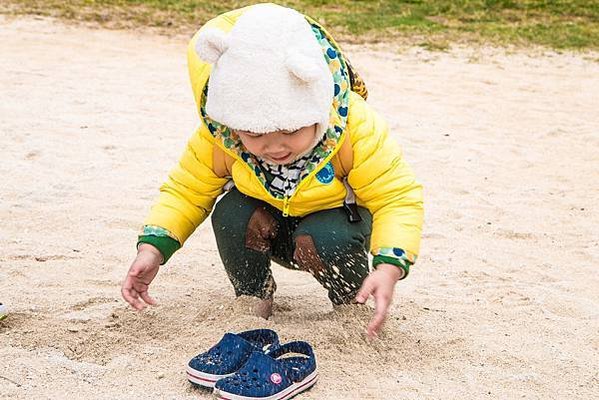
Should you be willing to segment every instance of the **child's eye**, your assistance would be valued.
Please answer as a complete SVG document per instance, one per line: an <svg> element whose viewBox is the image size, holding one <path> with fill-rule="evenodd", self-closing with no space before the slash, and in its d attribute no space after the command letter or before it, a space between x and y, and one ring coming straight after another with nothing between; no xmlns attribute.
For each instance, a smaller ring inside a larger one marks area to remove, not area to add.
<svg viewBox="0 0 599 400"><path fill-rule="evenodd" d="M247 137L254 138L261 136L261 134L248 131L246 131L236 130L235 132L239 135L243 135Z"/></svg>
<svg viewBox="0 0 599 400"><path fill-rule="evenodd" d="M293 135L299 132L299 129L298 129L294 131L285 131L284 134L287 135Z"/></svg>

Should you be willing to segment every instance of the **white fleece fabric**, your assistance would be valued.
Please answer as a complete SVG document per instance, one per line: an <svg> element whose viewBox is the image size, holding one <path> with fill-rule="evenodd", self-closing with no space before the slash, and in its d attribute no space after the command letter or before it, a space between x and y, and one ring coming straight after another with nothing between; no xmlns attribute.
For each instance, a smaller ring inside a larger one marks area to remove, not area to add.
<svg viewBox="0 0 599 400"><path fill-rule="evenodd" d="M266 133L281 130L294 130L317 123L317 142L325 133L329 125L329 116L334 93L334 82L320 46L304 16L292 9L272 4L259 4L244 13L237 21L230 33L207 29L199 35L196 46L199 57L213 66L208 85L206 112L210 118L233 129L261 133Z"/></svg>

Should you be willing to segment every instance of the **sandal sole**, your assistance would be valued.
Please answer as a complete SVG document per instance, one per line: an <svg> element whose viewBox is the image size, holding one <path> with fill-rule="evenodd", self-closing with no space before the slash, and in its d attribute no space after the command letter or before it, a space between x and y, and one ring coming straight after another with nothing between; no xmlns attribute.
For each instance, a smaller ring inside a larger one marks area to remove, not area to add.
<svg viewBox="0 0 599 400"><path fill-rule="evenodd" d="M228 377L234 374L218 375L210 374L200 371L194 369L188 366L186 371L188 379L191 383L207 387L214 387L215 383L220 379Z"/></svg>
<svg viewBox="0 0 599 400"><path fill-rule="evenodd" d="M218 400L286 400L308 389L316 383L318 378L318 373L316 369L302 381L293 384L283 391L274 395L267 397L250 397L232 394L221 390L215 389L215 393Z"/></svg>

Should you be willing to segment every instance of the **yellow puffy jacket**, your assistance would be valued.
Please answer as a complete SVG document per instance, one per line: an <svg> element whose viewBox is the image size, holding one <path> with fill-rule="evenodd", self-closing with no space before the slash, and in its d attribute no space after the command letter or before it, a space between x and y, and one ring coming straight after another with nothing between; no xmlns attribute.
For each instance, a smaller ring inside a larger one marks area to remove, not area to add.
<svg viewBox="0 0 599 400"><path fill-rule="evenodd" d="M224 186L231 178L240 192L269 203L287 215L300 217L322 210L341 207L346 196L345 178L354 191L358 205L366 208L374 215L371 239L371 252L375 255L383 248L399 248L413 256L418 256L423 219L422 186L416 180L409 166L403 159L401 149L390 136L387 124L358 94L351 92L346 127L334 151L309 175L301 181L294 195L283 200L274 198L259 180L247 164L236 154L226 149L221 141L213 136L200 116L201 124L190 139L178 165L174 168L160 190L160 195L143 224L165 228L182 245L200 223L204 221L211 211L217 198L223 191ZM210 74L211 66L199 59L195 50L196 32L188 47L188 64L192 87L199 113L203 91ZM243 8L220 15L204 25L200 31L208 27L230 31L237 19L247 8ZM336 176L329 184L320 183L315 177L317 171L329 161L332 165Z"/></svg>

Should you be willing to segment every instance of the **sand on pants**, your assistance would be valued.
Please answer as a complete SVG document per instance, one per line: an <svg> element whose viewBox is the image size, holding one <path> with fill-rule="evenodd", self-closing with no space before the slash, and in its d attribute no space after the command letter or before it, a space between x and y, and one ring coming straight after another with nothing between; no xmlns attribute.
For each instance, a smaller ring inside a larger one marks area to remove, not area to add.
<svg viewBox="0 0 599 400"><path fill-rule="evenodd" d="M162 183L198 122L186 72L186 37L167 38L146 32L118 32L66 25L47 19L1 17L0 30L0 301L10 306L11 316L0 324L0 398L171 399L209 399L210 393L187 384L184 368L188 359L217 341L224 332L261 327L276 328L283 341L307 340L315 347L321 380L298 399L596 399L599 392L599 245L599 67L597 55L459 48L446 53L431 53L415 48L345 46L370 88L370 103L385 117L426 191L426 221L421 256L409 279L398 284L388 322L380 340L370 344L362 335L368 316L351 313L334 313L324 291L308 274L274 267L278 290L274 317L267 322L248 315L246 302L236 302L219 259L209 223L204 223L159 274L150 291L161 304L140 314L129 310L120 296L120 283L134 255L137 232Z"/></svg>

